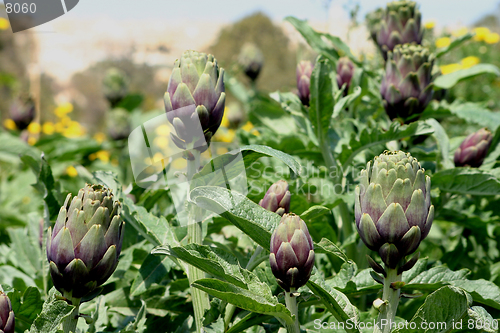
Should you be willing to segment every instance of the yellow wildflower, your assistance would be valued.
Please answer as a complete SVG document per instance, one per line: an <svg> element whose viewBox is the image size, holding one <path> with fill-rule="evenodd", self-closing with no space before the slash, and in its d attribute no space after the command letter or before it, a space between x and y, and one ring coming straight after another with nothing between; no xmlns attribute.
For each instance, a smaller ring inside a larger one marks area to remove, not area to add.
<svg viewBox="0 0 500 333"><path fill-rule="evenodd" d="M453 63L453 64L444 65L440 66L440 69L443 75L445 75L456 71L462 69L462 65L457 63Z"/></svg>
<svg viewBox="0 0 500 333"><path fill-rule="evenodd" d="M160 125L155 131L157 135L162 136L168 136L170 133L170 129L168 125L164 124L162 125Z"/></svg>
<svg viewBox="0 0 500 333"><path fill-rule="evenodd" d="M29 124L27 129L29 133L34 134L39 134L41 130L41 127L39 123L36 123L34 122Z"/></svg>
<svg viewBox="0 0 500 333"><path fill-rule="evenodd" d="M99 143L101 143L105 141L106 139L106 135L104 133L100 132L96 133L93 137L95 141L96 140Z"/></svg>
<svg viewBox="0 0 500 333"><path fill-rule="evenodd" d="M77 122L75 121L71 121L69 125L66 129L63 130L63 135L69 138L73 138L83 136L85 132L84 128Z"/></svg>
<svg viewBox="0 0 500 333"><path fill-rule="evenodd" d="M228 131L221 131L217 132L216 136L217 140L223 142L228 142L226 143L232 142L235 136L235 131L231 129L226 130Z"/></svg>
<svg viewBox="0 0 500 333"><path fill-rule="evenodd" d="M54 126L56 132L58 133L62 133L64 130L64 126L61 122L57 122Z"/></svg>
<svg viewBox="0 0 500 333"><path fill-rule="evenodd" d="M447 47L451 44L451 38L447 37L440 37L442 38L438 38L435 42L436 47L438 48L442 48Z"/></svg>
<svg viewBox="0 0 500 333"><path fill-rule="evenodd" d="M110 153L108 151L104 150L101 150L97 152L96 151L95 155L97 159L99 159L105 163L108 163L110 159Z"/></svg>
<svg viewBox="0 0 500 333"><path fill-rule="evenodd" d="M169 140L164 136L158 136L160 137L156 137L153 142L154 144L155 145L160 148L163 149L167 147L169 143Z"/></svg>
<svg viewBox="0 0 500 333"><path fill-rule="evenodd" d="M219 126L223 127L228 128L230 124L230 123L227 116L229 112L229 110L226 106L225 108L222 120L221 121L221 125Z"/></svg>
<svg viewBox="0 0 500 333"><path fill-rule="evenodd" d="M475 33L474 40L479 41L483 41L488 34L490 34L490 30L488 28L484 27L478 27L473 29L474 33Z"/></svg>
<svg viewBox="0 0 500 333"><path fill-rule="evenodd" d="M260 134L256 129L255 131L254 126L249 120L245 125L240 128L247 132L248 132L256 136L259 136Z"/></svg>
<svg viewBox="0 0 500 333"><path fill-rule="evenodd" d="M47 135L51 135L54 134L55 130L54 124L51 122L45 122L42 127L42 132Z"/></svg>
<svg viewBox="0 0 500 333"><path fill-rule="evenodd" d="M62 116L64 117L61 117L60 121L62 125L67 127L68 126L70 125L71 121L72 121L70 117L66 116Z"/></svg>
<svg viewBox="0 0 500 333"><path fill-rule="evenodd" d="M3 123L3 125L6 129L11 130L16 130L17 128L15 122L11 119L5 119Z"/></svg>
<svg viewBox="0 0 500 333"><path fill-rule="evenodd" d="M187 161L183 158L176 158L171 164L174 169L179 170L184 170L187 166Z"/></svg>
<svg viewBox="0 0 500 333"><path fill-rule="evenodd" d="M27 141L29 145L33 145L32 146L36 144L37 140L35 137L30 136L28 139L28 141Z"/></svg>
<svg viewBox="0 0 500 333"><path fill-rule="evenodd" d="M74 166L68 166L66 169L66 174L71 177L76 177L78 174L78 172Z"/></svg>
<svg viewBox="0 0 500 333"><path fill-rule="evenodd" d="M73 105L70 103L63 103L56 107L56 108L54 111L55 115L60 118L62 118L73 111Z"/></svg>
<svg viewBox="0 0 500 333"><path fill-rule="evenodd" d="M478 57L474 56L468 56L470 57L463 58L461 61L462 68L469 68L479 63L480 63L480 59Z"/></svg>
<svg viewBox="0 0 500 333"><path fill-rule="evenodd" d="M428 21L424 23L424 27L427 29L429 29L429 30L434 28L436 23L434 20L429 20L431 21Z"/></svg>
<svg viewBox="0 0 500 333"><path fill-rule="evenodd" d="M4 18L0 18L0 30L7 30L10 26L10 24L8 20Z"/></svg>
<svg viewBox="0 0 500 333"><path fill-rule="evenodd" d="M452 34L455 37L460 37L468 33L468 29L465 27L462 27L458 28L459 29L453 31Z"/></svg>
<svg viewBox="0 0 500 333"><path fill-rule="evenodd" d="M499 42L500 40L500 35L497 33L490 33L485 36L484 41L489 44L494 44Z"/></svg>

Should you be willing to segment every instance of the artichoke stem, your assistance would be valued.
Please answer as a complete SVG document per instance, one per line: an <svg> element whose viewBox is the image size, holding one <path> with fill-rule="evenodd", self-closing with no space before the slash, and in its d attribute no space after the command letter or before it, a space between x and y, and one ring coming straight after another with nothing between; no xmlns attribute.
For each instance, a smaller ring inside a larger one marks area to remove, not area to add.
<svg viewBox="0 0 500 333"><path fill-rule="evenodd" d="M74 308L70 314L69 315L69 316L64 319L62 324L63 330L64 333L69 333L71 332L76 333L76 329L78 321L79 315L79 311L80 299L76 299L71 297L71 295L67 295L65 292L64 297L65 297L69 300L70 300Z"/></svg>
<svg viewBox="0 0 500 333"><path fill-rule="evenodd" d="M300 328L298 318L298 309L297 305L296 298L293 294L295 290L293 289L295 288L290 288L290 291L285 291L285 301L287 309L289 310L293 317L294 315L295 317L294 324L292 325L288 323L286 325L287 333L300 333Z"/></svg>
<svg viewBox="0 0 500 333"><path fill-rule="evenodd" d="M391 326L395 323L395 319L397 308L399 303L400 295L400 289L395 290L391 287L391 283L401 281L401 274L397 275L397 269L391 269L388 267L386 267L387 276L384 280L383 295L382 299L386 302L386 305L381 308L381 311L378 317L378 325L383 333L391 333Z"/></svg>

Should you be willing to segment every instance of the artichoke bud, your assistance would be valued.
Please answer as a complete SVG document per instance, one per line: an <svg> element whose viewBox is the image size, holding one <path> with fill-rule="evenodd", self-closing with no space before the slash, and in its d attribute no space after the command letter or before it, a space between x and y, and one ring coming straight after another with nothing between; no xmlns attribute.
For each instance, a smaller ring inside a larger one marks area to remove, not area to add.
<svg viewBox="0 0 500 333"><path fill-rule="evenodd" d="M454 159L455 166L459 167L466 166L474 167L476 168L481 166L487 154L489 148L492 142L493 137L491 132L485 128L483 128L478 131L467 136L455 152Z"/></svg>
<svg viewBox="0 0 500 333"><path fill-rule="evenodd" d="M301 61L297 66L296 72L298 95L303 105L309 106L310 98L310 81L312 73L313 67L312 63L309 61Z"/></svg>
<svg viewBox="0 0 500 333"><path fill-rule="evenodd" d="M350 59L346 57L340 57L337 63L336 72L337 83L339 90L345 84L344 96L347 95L354 72L354 65Z"/></svg>
<svg viewBox="0 0 500 333"><path fill-rule="evenodd" d="M224 113L225 101L224 70L218 67L217 62L213 56L193 51L186 51L175 63L164 98L165 107L168 120L174 127L176 134L171 133L172 140L180 149L187 149L193 146L202 152L207 149L211 139L219 127Z"/></svg>
<svg viewBox="0 0 500 333"><path fill-rule="evenodd" d="M433 97L433 78L431 74L435 58L434 54L429 53L427 49L418 45L405 44L396 46L393 52L389 52L385 73L382 80L380 90L383 100L384 107L391 120L398 118L402 120L406 123L416 120L425 109Z"/></svg>
<svg viewBox="0 0 500 333"><path fill-rule="evenodd" d="M35 118L35 105L31 97L26 98L20 98L15 100L12 104L10 108L10 117L14 122L18 130L22 130L26 129L29 125Z"/></svg>
<svg viewBox="0 0 500 333"><path fill-rule="evenodd" d="M288 292L291 288L296 289L306 284L310 277L312 269L314 265L314 249L312 240L305 223L299 216L292 214L284 214L277 228L272 234L270 248L270 263L271 269L279 285Z"/></svg>
<svg viewBox="0 0 500 333"><path fill-rule="evenodd" d="M424 174L425 170L421 167L419 162L409 154L401 151L393 152L386 151L367 164L367 168L361 171L361 180L355 191L355 216L356 226L361 238L367 247L378 252L386 266L392 269L404 264L403 260L408 255L416 251L420 243L429 233L434 216L434 207L431 203L430 191L431 182L430 177Z"/></svg>
<svg viewBox="0 0 500 333"><path fill-rule="evenodd" d="M388 3L386 8L381 14L376 12L370 17L371 21L370 29L372 37L376 42L385 60L387 60L388 52L394 49L396 45L410 43L421 44L423 37L424 29L421 24L421 14L415 1L395 1ZM377 18L381 19L376 22Z"/></svg>
<svg viewBox="0 0 500 333"><path fill-rule="evenodd" d="M53 229L49 227L47 239L47 256L49 264L49 268L54 286L68 299L79 299L91 293L111 276L117 266L123 239L124 223L120 214L121 204L113 196L112 192L103 185L87 185L74 197L68 195L60 211Z"/></svg>
<svg viewBox="0 0 500 333"><path fill-rule="evenodd" d="M288 184L285 180L279 180L279 181L270 186L263 199L260 200L259 205L267 210L277 213L281 216L285 213L289 213L290 209L290 203L291 195Z"/></svg>
<svg viewBox="0 0 500 333"><path fill-rule="evenodd" d="M106 122L107 126L107 130L109 137L116 141L126 139L130 135L131 131L130 116L128 111L119 107L108 112Z"/></svg>
<svg viewBox="0 0 500 333"><path fill-rule="evenodd" d="M261 51L255 44L251 43L245 43L242 48L238 60L248 78L252 81L256 80L262 68L264 63L264 59L263 55Z"/></svg>
<svg viewBox="0 0 500 333"><path fill-rule="evenodd" d="M110 104L111 108L115 108L126 96L128 93L129 82L128 78L125 73L121 70L117 68L111 68L106 71L105 76L103 80L103 88L104 94L106 98Z"/></svg>
<svg viewBox="0 0 500 333"><path fill-rule="evenodd" d="M14 313L12 309L11 302L7 295L0 291L0 333L14 333L15 323L15 317Z"/></svg>

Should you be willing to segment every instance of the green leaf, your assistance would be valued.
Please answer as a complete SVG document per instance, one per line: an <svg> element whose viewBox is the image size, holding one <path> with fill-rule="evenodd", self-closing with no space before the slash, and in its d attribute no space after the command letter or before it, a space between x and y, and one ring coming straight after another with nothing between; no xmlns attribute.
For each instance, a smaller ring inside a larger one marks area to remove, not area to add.
<svg viewBox="0 0 500 333"><path fill-rule="evenodd" d="M316 205L311 207L302 213L300 216L306 222L320 217L326 214L330 214L331 213L331 209L327 207L323 206Z"/></svg>
<svg viewBox="0 0 500 333"><path fill-rule="evenodd" d="M343 97L337 102L335 103L334 110L332 116L334 119L338 116L340 112L348 107L355 100L359 97L362 91L361 87L357 86L359 87L355 87L352 93L347 95L348 96Z"/></svg>
<svg viewBox="0 0 500 333"><path fill-rule="evenodd" d="M171 267L175 264L167 257L161 258L150 253L146 258L142 264L136 277L134 280L130 289L130 295L134 297L142 294L147 291L152 284L156 284L161 282L170 271Z"/></svg>
<svg viewBox="0 0 500 333"><path fill-rule="evenodd" d="M0 161L4 161L14 163L19 163L19 155L23 155L28 154L35 156L40 154L36 148L32 147L18 137L11 134L7 132L0 131L0 141L2 144L0 147Z"/></svg>
<svg viewBox="0 0 500 333"><path fill-rule="evenodd" d="M121 100L119 104L115 107L120 108L122 108L130 112L140 107L144 99L143 95L139 94L128 94L125 98Z"/></svg>
<svg viewBox="0 0 500 333"><path fill-rule="evenodd" d="M444 75L437 77L434 82L434 85L439 88L446 89L450 89L460 81L479 75L489 73L500 77L500 71L497 66L490 64L478 64L469 68L463 69Z"/></svg>
<svg viewBox="0 0 500 333"><path fill-rule="evenodd" d="M465 291L459 288L451 286L446 286L437 290L428 296L423 304L408 324L408 328L400 329L393 331L398 333L407 332L424 332L428 333L435 332L448 332L453 330L452 325L466 316L472 301ZM435 323L436 325L434 329L426 327L423 323ZM437 324L441 324L443 326L437 327Z"/></svg>
<svg viewBox="0 0 500 333"><path fill-rule="evenodd" d="M315 65L311 76L310 85L310 105L309 114L310 120L315 130L316 136L322 141L326 137L330 124L334 108L332 75L333 69L331 63L327 60L319 57Z"/></svg>
<svg viewBox="0 0 500 333"><path fill-rule="evenodd" d="M315 252L318 253L324 253L333 255L339 258L346 263L350 261L346 254L335 244L328 239L324 238L323 237L319 243L315 243L314 248Z"/></svg>
<svg viewBox="0 0 500 333"><path fill-rule="evenodd" d="M34 321L30 329L30 333L54 333L58 332L58 328L64 318L68 316L74 308L74 306L70 305L64 300L58 300L56 297L57 291L53 287L49 292L49 298L44 302L43 307L41 312Z"/></svg>
<svg viewBox="0 0 500 333"><path fill-rule="evenodd" d="M250 105L249 120L255 125L263 125L269 129L277 135L291 135L297 132L296 124L293 118L288 113L284 111L280 104L268 96L257 94L251 101Z"/></svg>
<svg viewBox="0 0 500 333"><path fill-rule="evenodd" d="M470 33L468 33L456 39L455 39L446 47L442 49L436 54L436 58L438 58L448 53L448 52L464 43L466 41L470 40L474 35Z"/></svg>
<svg viewBox="0 0 500 333"><path fill-rule="evenodd" d="M453 286L462 288L468 292L473 297L474 301L491 307L500 310L500 288L491 281L487 281L483 279L477 280L457 280L451 282Z"/></svg>
<svg viewBox="0 0 500 333"><path fill-rule="evenodd" d="M439 122L434 119L429 119L424 121L434 129L434 133L432 135L435 139L438 146L443 167L446 169L454 167L449 157L450 145L448 136L446 132Z"/></svg>
<svg viewBox="0 0 500 333"><path fill-rule="evenodd" d="M398 140L415 135L431 134L434 130L427 124L420 121L414 122L408 125L401 125L398 121L394 121L388 130L384 130L380 128L374 129L370 132L366 127L357 137L355 133L352 133L351 138L349 142L349 146L343 145L342 150L338 158L345 171L356 155L368 148L394 140Z"/></svg>
<svg viewBox="0 0 500 333"><path fill-rule="evenodd" d="M500 126L500 113L491 111L484 106L484 103L476 103L470 102L462 103L456 102L458 103L452 103L449 107L450 112L459 118L463 119L469 123L474 123L484 127L486 127L494 131Z"/></svg>
<svg viewBox="0 0 500 333"><path fill-rule="evenodd" d="M433 187L436 187L445 192L483 196L497 195L500 194L500 182L494 175L482 170L471 168L461 167L459 168L449 169L440 171L433 174L431 178Z"/></svg>
<svg viewBox="0 0 500 333"><path fill-rule="evenodd" d="M478 324L477 330L478 328L485 332L492 333L498 333L498 324L496 320L482 307L478 306L472 306L468 311L468 317Z"/></svg>
<svg viewBox="0 0 500 333"><path fill-rule="evenodd" d="M42 310L43 302L38 288L34 287L28 287L23 293L14 290L7 292L7 294L11 302L12 308L14 312L17 319L20 319L27 324L31 325L33 321Z"/></svg>
<svg viewBox="0 0 500 333"><path fill-rule="evenodd" d="M481 169L491 169L495 165L497 160L500 156L500 126L498 126L493 134L493 138L489 149L486 157L481 167Z"/></svg>

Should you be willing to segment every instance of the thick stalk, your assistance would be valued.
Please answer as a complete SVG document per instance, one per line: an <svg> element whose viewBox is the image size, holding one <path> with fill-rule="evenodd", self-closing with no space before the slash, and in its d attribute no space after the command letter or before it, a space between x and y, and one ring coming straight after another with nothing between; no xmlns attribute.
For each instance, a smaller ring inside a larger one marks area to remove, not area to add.
<svg viewBox="0 0 500 333"><path fill-rule="evenodd" d="M80 299L75 299L65 293L64 295L67 299L71 300L73 306L75 306L75 307L72 311L69 316L64 319L62 323L63 331L65 333L69 333L71 332L76 333L76 329L78 321L79 315L79 311Z"/></svg>
<svg viewBox="0 0 500 333"><path fill-rule="evenodd" d="M294 291L292 287L290 291L290 292L285 291L285 303L287 308L293 316L295 316L294 324L288 323L286 325L287 333L300 333L300 328L298 318L298 309L296 299L296 297L292 295Z"/></svg>
<svg viewBox="0 0 500 333"><path fill-rule="evenodd" d="M382 299L386 302L386 305L381 308L381 311L378 317L378 325L383 333L391 333L391 325L395 323L395 319L397 308L399 303L400 295L400 289L394 289L391 287L391 283L401 281L401 274L397 275L397 269L391 269L386 267L387 276L384 280L383 295Z"/></svg>

